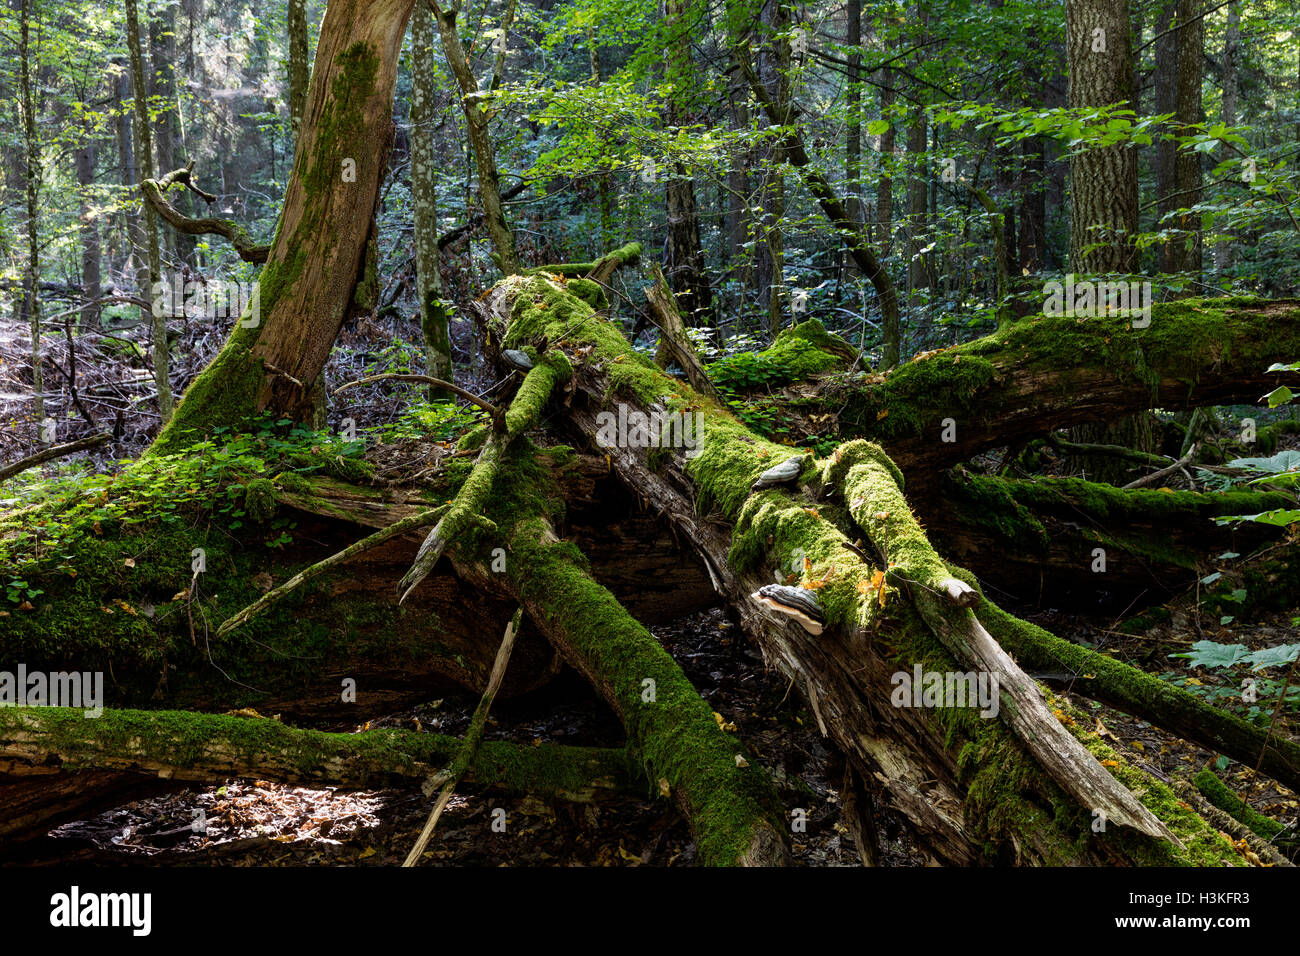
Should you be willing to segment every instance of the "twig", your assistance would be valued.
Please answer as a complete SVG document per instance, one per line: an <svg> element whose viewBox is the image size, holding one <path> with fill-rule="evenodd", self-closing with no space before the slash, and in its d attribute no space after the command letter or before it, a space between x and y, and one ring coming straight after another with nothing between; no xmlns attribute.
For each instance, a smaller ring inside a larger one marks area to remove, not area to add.
<svg viewBox="0 0 1300 956"><path fill-rule="evenodd" d="M383 379L392 379L430 385L447 390L463 398L487 412L496 424L502 416L496 407L478 396L452 383L429 376L418 374L396 373L383 373L362 378L345 384L335 389L334 395L351 388Z"/></svg>
<svg viewBox="0 0 1300 956"><path fill-rule="evenodd" d="M492 668L487 687L474 713L459 752L447 769L431 777L429 781L435 787L441 785L442 789L425 825L402 867L413 867L421 857L442 812L449 801L456 785L474 760L486 725L487 715L505 673L522 619L523 609L522 604L516 611L507 627Z"/></svg>
<svg viewBox="0 0 1300 956"><path fill-rule="evenodd" d="M217 632L219 637L244 624L299 587L334 566L340 564L405 532L435 523L450 506L445 505L423 511L398 521L391 525L308 567L281 585L269 591L257 600L222 623Z"/></svg>
<svg viewBox="0 0 1300 956"><path fill-rule="evenodd" d="M25 470L48 461L59 458L78 451L97 446L109 440L111 436L107 432L94 435L61 445L53 446L0 468L0 481L5 480Z"/></svg>
<svg viewBox="0 0 1300 956"><path fill-rule="evenodd" d="M1139 478L1123 486L1121 490L1129 490L1143 487L1152 484L1169 475L1184 468L1192 459L1199 448L1200 442L1193 444L1189 450L1181 459L1166 467Z"/></svg>

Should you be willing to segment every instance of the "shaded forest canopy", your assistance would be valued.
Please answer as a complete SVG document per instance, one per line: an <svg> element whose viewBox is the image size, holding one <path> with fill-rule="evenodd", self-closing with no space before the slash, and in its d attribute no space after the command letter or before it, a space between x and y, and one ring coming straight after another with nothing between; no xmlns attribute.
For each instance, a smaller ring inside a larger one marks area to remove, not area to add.
<svg viewBox="0 0 1300 956"><path fill-rule="evenodd" d="M1300 552L1300 292L1299 13L1271 0L939 0L784 4L759 0L328 0L88 4L17 0L0 12L5 170L0 182L0 704L0 810L5 859L179 862L333 860L413 865L557 862L676 865L1292 865L1300 848ZM291 822L315 788L388 807L342 839L344 814ZM270 799L276 823L248 838L236 821ZM186 831L157 822L197 807L214 818ZM108 840L101 821L125 813L137 836Z"/></svg>

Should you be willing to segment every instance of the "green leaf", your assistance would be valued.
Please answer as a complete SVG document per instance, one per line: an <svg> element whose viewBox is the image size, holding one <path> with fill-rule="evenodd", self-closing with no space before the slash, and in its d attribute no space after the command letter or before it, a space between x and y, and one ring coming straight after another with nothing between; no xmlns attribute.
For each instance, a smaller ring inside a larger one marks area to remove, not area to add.
<svg viewBox="0 0 1300 956"><path fill-rule="evenodd" d="M1275 408L1290 403L1295 396L1289 387L1284 385L1277 388L1267 394L1264 398L1269 408Z"/></svg>

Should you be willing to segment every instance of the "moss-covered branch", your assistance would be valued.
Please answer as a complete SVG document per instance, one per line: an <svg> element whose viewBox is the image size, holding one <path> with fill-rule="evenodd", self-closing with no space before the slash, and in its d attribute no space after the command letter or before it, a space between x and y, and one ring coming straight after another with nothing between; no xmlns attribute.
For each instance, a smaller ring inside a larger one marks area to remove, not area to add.
<svg viewBox="0 0 1300 956"><path fill-rule="evenodd" d="M218 235L228 240L242 260L259 265L266 262L270 251L270 245L255 242L244 228L234 220L214 217L193 218L186 216L174 207L166 198L165 191L172 184L185 185L210 202L217 198L205 193L190 182L190 175L193 165L192 161L186 168L169 172L162 180L145 179L140 188L145 199L161 219L178 232L191 236Z"/></svg>
<svg viewBox="0 0 1300 956"><path fill-rule="evenodd" d="M605 285L618 268L636 264L643 252L641 243L633 242L612 251L593 261L583 262L547 264L525 270L525 275L559 275L569 279L585 278Z"/></svg>
<svg viewBox="0 0 1300 956"><path fill-rule="evenodd" d="M471 472L445 514L425 539L411 567L398 584L402 602L429 573L448 546L476 530L494 531L496 527L485 516L489 497L503 453L518 436L536 425L554 389L566 381L572 372L568 359L561 351L554 351L541 358L528 373L501 421L502 427L492 431L479 454Z"/></svg>
<svg viewBox="0 0 1300 956"><path fill-rule="evenodd" d="M241 777L289 783L360 788L415 785L454 759L463 744L459 739L435 734L379 729L358 734L327 733L289 727L273 720L171 711L106 710L98 719L86 719L83 710L63 708L0 708L0 757L39 768L126 770L179 780L212 781ZM479 786L579 800L609 791L646 792L638 771L623 751L544 744L535 747L494 741L482 744L467 771L466 779Z"/></svg>
<svg viewBox="0 0 1300 956"><path fill-rule="evenodd" d="M1265 731L1236 716L1212 706L1184 690L1109 657L1066 641L985 601L976 613L992 636L1027 669L1058 672L1063 669L1078 676L1070 683L1071 691L1150 722L1184 738L1263 771L1289 788L1300 791L1300 744L1275 734L1269 738Z"/></svg>
<svg viewBox="0 0 1300 956"><path fill-rule="evenodd" d="M1175 839L1168 829L1112 778L1052 716L1036 686L967 610L981 603L977 590L952 574L914 518L903 495L901 474L879 446L858 440L839 447L826 470L827 485L839 488L857 525L887 560L890 578L906 586L923 619L962 668L993 676L1005 704L996 712L1056 783L1083 806L1104 813L1109 819L1153 836Z"/></svg>
<svg viewBox="0 0 1300 956"><path fill-rule="evenodd" d="M893 370L884 380L863 385L847 382L827 389L824 405L838 410L843 435L873 439L884 446L917 488L934 480L946 468L988 449L1012 445L1072 425L1109 420L1119 413L1145 408L1184 409L1216 404L1253 403L1278 384L1300 384L1298 375L1265 372L1272 363L1291 361L1300 351L1300 302L1236 298L1155 303L1148 327L1133 328L1133 316L1084 318L1032 316L1010 324L988 336L957 347L927 353Z"/></svg>

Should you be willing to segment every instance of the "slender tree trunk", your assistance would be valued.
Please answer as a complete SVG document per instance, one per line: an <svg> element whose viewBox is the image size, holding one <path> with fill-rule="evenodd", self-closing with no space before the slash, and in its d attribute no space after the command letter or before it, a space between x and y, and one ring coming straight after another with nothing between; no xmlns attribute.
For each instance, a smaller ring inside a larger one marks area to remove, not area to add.
<svg viewBox="0 0 1300 956"><path fill-rule="evenodd" d="M1184 127L1202 121L1201 95L1204 18L1198 16L1201 0L1166 0L1156 21L1156 34L1166 34L1155 41L1156 113L1174 113L1169 131L1177 133ZM1189 214L1167 219L1175 210L1191 207L1201 200L1201 171L1200 154L1163 139L1157 146L1157 201L1158 227L1176 230L1172 239L1158 246L1159 270L1164 273L1191 273L1194 280L1199 278L1201 265L1200 215ZM1195 286L1183 294L1196 294Z"/></svg>
<svg viewBox="0 0 1300 956"><path fill-rule="evenodd" d="M1137 155L1130 145L1122 143L1088 150L1071 159L1071 265L1076 273L1131 273L1137 270L1138 258L1133 238L1138 228ZM1112 106L1128 107L1134 98L1129 0L1067 0L1067 53L1069 68L1069 105L1073 108Z"/></svg>
<svg viewBox="0 0 1300 956"><path fill-rule="evenodd" d="M1241 45L1240 30L1240 4L1235 0L1227 6L1227 19L1224 36L1222 76L1222 122L1229 127L1237 125ZM1235 241L1231 239L1215 245L1215 260L1217 271L1225 272L1232 266ZM1226 158L1228 154L1225 149L1219 156L1220 161Z"/></svg>
<svg viewBox="0 0 1300 956"><path fill-rule="evenodd" d="M144 243L139 220L138 204L135 200L135 188L138 181L135 165L133 138L134 134L133 125L134 110L129 65L117 59L114 63L117 73L114 129L118 158L119 180L125 189L125 198L121 205L123 212L120 220L123 254L121 262L121 270L134 276L139 249L143 249Z"/></svg>
<svg viewBox="0 0 1300 956"><path fill-rule="evenodd" d="M137 0L126 0L126 24L136 108L136 150L141 179L154 179L151 129L137 6ZM167 311L160 302L151 310L154 376L158 397L158 407L164 426L170 419L174 409L169 377L169 348L166 323ZM157 215L147 202L144 211L148 274L147 292L141 297L152 300L161 278L161 270ZM145 310L141 309L142 321Z"/></svg>
<svg viewBox="0 0 1300 956"><path fill-rule="evenodd" d="M847 74L847 107L845 156L846 192L846 205L850 216L860 222L863 217L863 203L861 189L861 154L862 146L861 123L861 0L848 0L846 8L847 25L846 32L846 43L849 47Z"/></svg>
<svg viewBox="0 0 1300 956"><path fill-rule="evenodd" d="M740 149L731 154L727 175L727 189L726 238L729 267L733 276L742 291L756 282L753 272L754 257L746 250L751 224L749 193L752 149ZM748 87L741 77L733 80L729 93L732 106L733 126L739 130L748 130L750 125L749 94ZM738 314L743 311L743 291L732 304L732 311Z"/></svg>
<svg viewBox="0 0 1300 956"><path fill-rule="evenodd" d="M456 19L459 9L443 10L437 3L430 0L449 66L459 85L468 134L477 168L480 198L484 209L484 220L496 251L502 272L507 275L519 274L522 270L516 250L514 236L507 223L500 195L499 180L494 147L488 130L488 118L479 105L482 97L456 28Z"/></svg>
<svg viewBox="0 0 1300 956"><path fill-rule="evenodd" d="M82 299L92 303L102 296L101 261L102 257L98 221L92 207L92 191L94 183L97 150L92 135L87 130L85 144L74 152L74 161L79 193L79 235L81 247L81 267ZM87 305L79 315L78 322L82 328L98 326L101 307L97 305Z"/></svg>
<svg viewBox="0 0 1300 956"><path fill-rule="evenodd" d="M683 163L671 163L671 173L665 186L665 200L667 224L664 270L688 325L694 327L712 326L712 293L705 267L700 232L700 216L693 176ZM691 61L689 24L685 20L682 0L665 0L662 8L664 20L672 34L665 51L664 76L671 88L665 119L670 128L690 123L696 110L699 79Z"/></svg>
<svg viewBox="0 0 1300 956"><path fill-rule="evenodd" d="M24 138L26 155L26 202L28 253L25 276L24 307L30 330L30 354L35 417L40 423L45 417L41 338L41 319L39 289L40 274L39 212L38 203L42 171L40 145L37 133L31 71L31 63L34 58L31 46L30 28L32 15L31 0L21 0L19 14L20 41L18 50ZM44 441L47 437L43 425L40 433Z"/></svg>
<svg viewBox="0 0 1300 956"><path fill-rule="evenodd" d="M443 302L438 243L437 191L437 164L434 152L433 129L435 115L434 102L436 87L432 45L435 41L433 18L425 3L417 3L412 17L411 184L414 207L414 240L416 257L417 293L429 376L451 382L453 373L447 310Z"/></svg>
<svg viewBox="0 0 1300 956"><path fill-rule="evenodd" d="M762 231L767 261L766 306L766 326L770 335L775 336L783 324L785 289L784 266L784 235L785 203L783 167L788 157L783 144L779 141L773 146L770 159L771 167L765 178L762 203L763 217ZM773 40L760 51L758 58L758 75L765 88L772 92L779 119L768 116L769 123L783 123L788 119L790 100L789 72L791 64L790 45L783 33L789 28L788 10L777 0L772 0L763 9L764 22L773 36Z"/></svg>
<svg viewBox="0 0 1300 956"><path fill-rule="evenodd" d="M896 143L896 129L890 121L888 126L881 135L880 151L883 170L878 180L876 217L878 234L877 239L882 258L888 258L892 253L893 221L893 188L892 165L895 159ZM876 72L880 84L879 101L882 118L889 122L888 114L896 99L893 71L887 68Z"/></svg>
<svg viewBox="0 0 1300 956"><path fill-rule="evenodd" d="M909 255L908 284L910 305L915 309L919 304L918 290L928 285L924 257L921 251L926 233L926 217L928 205L928 173L924 159L927 143L927 128L918 107L906 128L906 145L909 169L907 187L908 209L908 251Z"/></svg>
<svg viewBox="0 0 1300 956"><path fill-rule="evenodd" d="M287 13L287 29L289 42L289 111L291 135L296 147L306 103L310 73L308 54L309 39L305 0L288 0Z"/></svg>
<svg viewBox="0 0 1300 956"><path fill-rule="evenodd" d="M176 28L176 6L169 2L161 5L149 19L151 78L151 92L160 111L153 131L159 168L163 173L184 166L186 161L180 145L180 122L175 71L177 53ZM180 256L187 237L169 230L164 237L166 248L173 258ZM183 212L188 212L190 201L186 190L175 196L174 203Z"/></svg>

